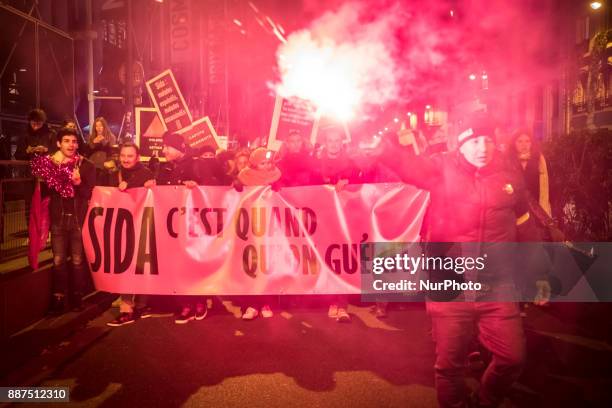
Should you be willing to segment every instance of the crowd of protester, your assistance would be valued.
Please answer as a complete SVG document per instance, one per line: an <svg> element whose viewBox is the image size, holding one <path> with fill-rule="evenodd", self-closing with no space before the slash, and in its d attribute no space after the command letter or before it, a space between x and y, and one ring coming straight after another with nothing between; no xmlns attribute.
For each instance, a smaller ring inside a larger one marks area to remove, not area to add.
<svg viewBox="0 0 612 408"><path fill-rule="evenodd" d="M478 239L469 234L483 227L484 241L504 241L536 241L558 238L561 233L551 224L546 161L532 135L526 131L517 131L503 155L499 150L494 136L498 130L481 125L459 135L457 153L431 153L425 141L415 132L399 132L383 142L378 154L364 154L346 143L344 128L331 126L319 130L320 145L312 146L309 139L298 131L291 131L278 153L261 147L223 151L208 147L190 149L182 136L167 131L163 136L162 161L154 159L142 163L138 146L130 141L119 145L104 118L97 118L86 144L72 121L67 121L56 133L48 128L43 110L36 109L29 113L27 134L17 150L16 158L31 160L33 174L40 180L42 195L50 198L51 237L54 267L51 311L56 314L80 307L86 266L80 232L93 186L113 186L121 190L159 185L184 185L187 189L202 186L226 186L241 192L245 186L270 186L275 191L297 186L332 185L340 192L349 184L405 181L430 191L433 199L423 222L421 234L425 241L458 241ZM436 364L439 399L460 404L454 390L464 360L450 342L468 333L458 333L470 324L473 311L434 304L428 309L433 319L438 359ZM516 178L516 186L525 185L531 199L522 203L515 219L499 216L505 208L497 208L486 225L474 217L470 183L493 183L509 174ZM497 314L513 324L500 331L515 348L500 352L499 336L489 332L490 338L485 344L498 358L493 369L505 370L512 375L508 377L496 372L491 374L492 387L506 388L508 379L516 378L523 356L522 329L518 329L513 303L476 309L477 316ZM120 314L108 325L122 326L150 316L152 312L145 297L137 294L120 294ZM174 321L180 325L207 317L207 296L176 296L177 310ZM243 296L239 300L244 320L273 317L274 298L269 296ZM347 295L330 295L325 300L329 317L341 322L351 322ZM372 310L378 318L386 317L386 303L376 303ZM450 191L442 189L449 184L466 187ZM484 395L480 397L493 402L498 395ZM462 324L448 325L452 317ZM550 292L544 281L539 289ZM499 319L492 319L492 325L498 325ZM489 330L488 326L480 325L480 330Z"/></svg>

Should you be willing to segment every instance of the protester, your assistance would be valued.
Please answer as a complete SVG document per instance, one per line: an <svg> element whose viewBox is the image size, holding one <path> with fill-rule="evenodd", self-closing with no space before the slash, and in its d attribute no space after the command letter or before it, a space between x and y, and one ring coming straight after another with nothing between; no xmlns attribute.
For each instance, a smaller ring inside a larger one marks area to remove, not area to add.
<svg viewBox="0 0 612 408"><path fill-rule="evenodd" d="M195 151L195 169L198 179L198 184L201 185L217 186L224 185L230 185L231 183L224 171L222 164L216 157L216 150L211 146L205 146Z"/></svg>
<svg viewBox="0 0 612 408"><path fill-rule="evenodd" d="M430 191L432 216L429 233L431 242L473 242L478 244L469 247L479 248L478 254L488 253L487 268L474 277L472 271L466 271L464 279L481 282L489 287L478 299L471 299L472 294L466 293L458 294L454 302L427 302L427 309L432 319L433 333L436 349L435 377L438 400L442 407L463 407L469 405L463 375L467 354L474 327L478 328L480 341L492 354L492 359L483 376L478 394L473 396L476 406L496 406L520 374L525 358L525 340L517 303L498 301L502 290L513 287L513 266L510 245L516 238L516 216L528 210L525 187L520 174L504 164L495 151L494 124L486 115L476 115L458 138L458 152L418 158L411 161L391 160L392 153L383 158L398 171L404 181ZM429 245L426 250L430 251L437 246Z"/></svg>
<svg viewBox="0 0 612 408"><path fill-rule="evenodd" d="M248 167L249 162L249 158L251 153L248 149L241 149L236 152L230 165L229 171L228 173L233 182L236 179L238 175L244 168Z"/></svg>
<svg viewBox="0 0 612 408"><path fill-rule="evenodd" d="M156 180L157 185L183 185L189 188L193 188L197 186L199 182L199 177L195 160L191 156L187 155L188 148L182 135L167 131L163 136L163 145L162 152L167 161L160 168ZM205 300L202 296L178 296L180 307L175 316L175 324L184 324L194 320L203 320L208 313ZM146 182L145 187L151 186L154 183Z"/></svg>
<svg viewBox="0 0 612 408"><path fill-rule="evenodd" d="M249 166L241 170L237 177L238 185L252 186L272 185L274 190L278 186L277 182L281 177L281 172L274 164L272 160L272 152L261 147L256 149L250 154L249 161ZM254 320L259 314L259 308L264 318L268 318L273 317L273 312L270 306L271 300L270 296L261 295L259 296L251 296L247 297L249 306L243 307L244 311L242 317L243 320Z"/></svg>
<svg viewBox="0 0 612 408"><path fill-rule="evenodd" d="M93 129L90 133L88 144L89 159L94 163L97 169L102 170L105 162L106 162L111 154L111 147L117 144L117 139L110 129L106 120L102 117L97 117L94 122Z"/></svg>
<svg viewBox="0 0 612 408"><path fill-rule="evenodd" d="M16 160L29 160L33 158L35 154L43 155L48 153L52 153L56 151L56 144L55 133L49 127L47 123L47 118L45 112L41 109L34 109L29 112L28 117L27 131L25 138L20 141L14 155Z"/></svg>
<svg viewBox="0 0 612 408"><path fill-rule="evenodd" d="M39 180L36 180L35 188L32 197L31 201L26 201L26 214L29 214L28 233L29 238L28 247L28 258L30 266L34 269L37 269L39 265L38 259L40 251L45 247L48 236L50 223L48 213L48 206L49 200L47 188L41 188ZM24 139L19 142L15 154L15 158L19 160L30 160L38 155L44 155L56 151L56 142L55 133L48 126L46 122L46 115L44 111L40 109L34 109L28 113L28 121L26 134Z"/></svg>
<svg viewBox="0 0 612 408"><path fill-rule="evenodd" d="M57 146L59 150L52 155L36 156L31 162L32 174L42 179L48 189L50 197L51 241L53 256L53 273L52 284L53 290L51 312L56 313L64 313L68 308L69 300L77 310L81 307L82 296L85 289L86 268L84 258L81 229L95 182L96 173L93 164L78 153L78 136L75 130L67 128L61 128L57 135ZM67 263L68 255L71 259L72 267L71 274ZM69 293L69 281L73 282Z"/></svg>
<svg viewBox="0 0 612 408"><path fill-rule="evenodd" d="M120 166L118 169L109 171L107 179L106 185L116 187L121 191L125 191L132 188L142 187L148 182L155 181L152 172L140 162L139 148L135 143L127 142L120 146L119 156ZM120 313L118 317L112 321L107 323L108 326L115 327L121 326L133 323L139 318L146 318L151 316L150 308L146 307L146 303L147 297L143 295L125 294L121 294L119 309Z"/></svg>
<svg viewBox="0 0 612 408"><path fill-rule="evenodd" d="M359 183L361 176L359 170L352 160L346 152L343 141L344 137L344 132L342 128L330 126L325 128L321 129L320 134L324 142L324 147L315 163L315 170L320 176L321 183L334 185L337 191L341 191L348 183ZM351 318L347 311L348 305L348 296L344 295L336 295L331 297L328 312L328 316L335 319L341 323L349 323Z"/></svg>
<svg viewBox="0 0 612 408"><path fill-rule="evenodd" d="M78 131L78 128L76 123L73 119L67 118L68 119L64 119L62 123L62 127L73 129Z"/></svg>
<svg viewBox="0 0 612 408"><path fill-rule="evenodd" d="M517 220L517 242L531 242L532 244L527 248L523 263L523 279L519 281L522 293L530 294L533 289L530 283L547 275L548 269L547 265L548 254L541 245L541 241L558 240L557 236L551 236L551 230L547 228L547 220L551 215L551 205L549 199L549 176L546 161L537 143L529 132L525 130L519 130L514 134L506 152L510 164L516 167L522 175L529 195L530 204L530 211L520 216ZM526 317L529 303L524 302L522 306L521 316Z"/></svg>
<svg viewBox="0 0 612 408"><path fill-rule="evenodd" d="M281 172L282 176L280 182L283 187L303 186L316 184L320 184L320 176L316 173L315 161L304 137L299 131L295 130L289 132L287 139L283 144L281 148L281 157L277 165Z"/></svg>
<svg viewBox="0 0 612 408"><path fill-rule="evenodd" d="M515 133L511 143L508 147L508 154L509 160L517 166L522 172L525 178L526 187L532 197L536 199L539 204L550 217L551 215L551 206L549 198L549 178L547 164L544 156L540 151L539 146L528 131L522 130Z"/></svg>
<svg viewBox="0 0 612 408"><path fill-rule="evenodd" d="M357 183L361 182L359 169L347 153L344 144L344 131L341 127L330 126L320 130L320 135L324 141L324 146L315 163L316 170L320 174L322 183L335 185L340 189L347 184Z"/></svg>

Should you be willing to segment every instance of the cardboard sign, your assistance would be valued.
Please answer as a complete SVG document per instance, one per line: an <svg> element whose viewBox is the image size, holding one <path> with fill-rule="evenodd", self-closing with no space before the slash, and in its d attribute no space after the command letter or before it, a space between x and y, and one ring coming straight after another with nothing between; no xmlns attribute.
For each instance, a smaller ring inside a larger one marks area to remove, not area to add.
<svg viewBox="0 0 612 408"><path fill-rule="evenodd" d="M316 133L318 124L318 117L315 106L307 100L294 97L286 98L277 95L275 103L275 107L274 111L267 145L268 149L277 151L292 131L299 131L304 138L312 139Z"/></svg>
<svg viewBox="0 0 612 408"><path fill-rule="evenodd" d="M136 120L135 125L136 130L135 139L135 143L139 146L140 150L141 159L146 160L150 159L152 157L162 157L162 137L165 130L157 112L156 108L135 108L135 115Z"/></svg>
<svg viewBox="0 0 612 408"><path fill-rule="evenodd" d="M150 96L161 118L165 130L175 132L192 124L192 116L176 82L171 70L167 70L146 82L147 88Z"/></svg>
<svg viewBox="0 0 612 408"><path fill-rule="evenodd" d="M188 126L176 132L184 137L186 142L190 147L195 149L207 146L211 146L216 150L220 147L221 143L211 122L208 116L197 120Z"/></svg>

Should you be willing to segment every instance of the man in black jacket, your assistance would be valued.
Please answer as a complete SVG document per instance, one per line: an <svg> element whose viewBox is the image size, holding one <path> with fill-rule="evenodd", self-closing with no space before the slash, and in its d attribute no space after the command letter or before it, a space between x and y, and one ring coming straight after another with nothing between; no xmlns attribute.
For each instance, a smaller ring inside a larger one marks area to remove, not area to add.
<svg viewBox="0 0 612 408"><path fill-rule="evenodd" d="M152 172L140 162L139 147L132 142L122 143L119 149L119 155L120 167L114 171L109 171L108 175L106 185L117 187L121 191L125 191L131 188L143 187L146 185L153 185L155 180ZM146 307L147 295L121 294L121 298L119 308L120 313L117 318L107 323L108 326L117 327L133 323L140 317L151 317L150 308Z"/></svg>
<svg viewBox="0 0 612 408"><path fill-rule="evenodd" d="M520 174L504 164L495 148L495 127L486 115L476 115L467 129L458 136L458 151L429 157L419 157L404 161L388 157L386 163L395 168L404 181L431 192L431 203L429 207L426 252L431 256L486 256L486 267L480 271L472 269L464 273L431 271L430 280L452 279L460 282L476 281L481 283L485 289L479 292L461 291L438 293L436 299L448 302L427 302L427 308L432 320L432 330L436 347L435 375L438 399L441 407L465 407L469 402L463 376L468 349L476 326L480 342L492 353L492 360L482 378L479 393L471 397L476 406L496 406L520 374L525 358L525 342L518 306L512 299L515 292L513 274L517 272L514 267L513 244L516 240L516 219L528 211L526 190Z"/></svg>
<svg viewBox="0 0 612 408"><path fill-rule="evenodd" d="M167 131L163 136L163 144L162 153L168 162L161 164L156 179L157 185L184 185L190 188L197 186L198 182L198 174L196 162L191 156L187 154L187 145L184 139L181 135Z"/></svg>
<svg viewBox="0 0 612 408"><path fill-rule="evenodd" d="M167 161L160 169L156 181L158 185L183 185L188 188L193 188L200 184L202 178L198 172L198 166L196 162L191 156L187 155L187 144L182 136L168 131L163 136L163 147L162 151ZM205 299L200 296L178 296L179 307L180 306L175 316L175 324L185 324L193 320L203 320L207 314Z"/></svg>
<svg viewBox="0 0 612 408"><path fill-rule="evenodd" d="M14 157L18 160L28 160L32 158L34 154L49 154L56 151L56 146L55 133L48 128L46 113L41 109L35 109L29 112L28 117L27 133L23 139L18 144Z"/></svg>
<svg viewBox="0 0 612 408"><path fill-rule="evenodd" d="M80 308L82 297L85 287L86 270L82 240L82 227L96 179L95 168L91 162L78 154L78 136L75 130L63 127L57 134L57 152L49 156L39 156L32 161L33 173L41 178L49 192L50 200L49 208L51 224L51 240L54 266L52 283L53 289L51 312L60 313L66 311L68 304L68 298L73 301L76 308ZM72 276L67 261L70 255L72 266ZM71 291L69 294L69 281L72 281Z"/></svg>
<svg viewBox="0 0 612 408"><path fill-rule="evenodd" d="M139 149L137 145L131 142L126 142L121 145L119 149L119 155L120 167L109 170L107 175L107 179L103 184L109 186L118 187L122 192L130 188L143 187L150 181L154 181L155 178L151 170L140 162Z"/></svg>

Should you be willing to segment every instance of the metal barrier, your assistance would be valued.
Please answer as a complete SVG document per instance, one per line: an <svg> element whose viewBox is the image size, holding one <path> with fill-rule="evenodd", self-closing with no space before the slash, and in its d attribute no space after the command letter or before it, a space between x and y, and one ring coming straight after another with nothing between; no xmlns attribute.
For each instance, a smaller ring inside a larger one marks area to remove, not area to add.
<svg viewBox="0 0 612 408"><path fill-rule="evenodd" d="M31 176L28 161L0 160L0 262L13 258L27 255L28 241L28 223L31 198L34 190L36 180Z"/></svg>

